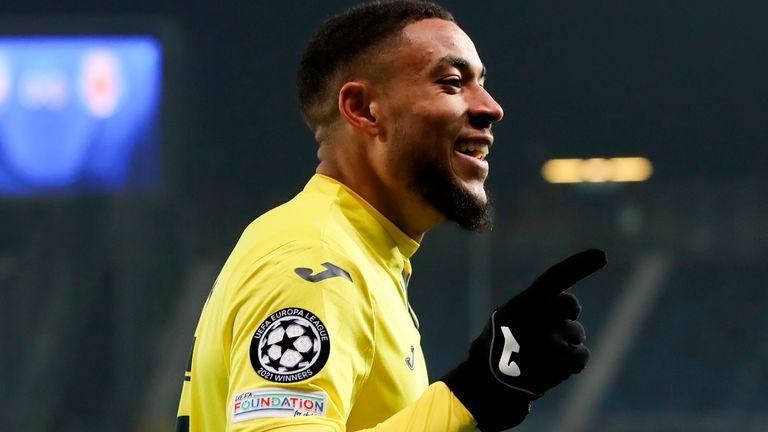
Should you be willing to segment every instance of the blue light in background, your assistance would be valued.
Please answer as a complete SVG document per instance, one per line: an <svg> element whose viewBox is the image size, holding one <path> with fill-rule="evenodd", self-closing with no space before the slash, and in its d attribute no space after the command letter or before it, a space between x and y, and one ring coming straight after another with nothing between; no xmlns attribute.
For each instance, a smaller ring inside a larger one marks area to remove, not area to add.
<svg viewBox="0 0 768 432"><path fill-rule="evenodd" d="M57 37L0 37L0 195L14 196L68 195L86 192L148 191L157 186L160 180L160 127L159 108L161 92L161 45L155 38L147 36L61 36Z"/></svg>

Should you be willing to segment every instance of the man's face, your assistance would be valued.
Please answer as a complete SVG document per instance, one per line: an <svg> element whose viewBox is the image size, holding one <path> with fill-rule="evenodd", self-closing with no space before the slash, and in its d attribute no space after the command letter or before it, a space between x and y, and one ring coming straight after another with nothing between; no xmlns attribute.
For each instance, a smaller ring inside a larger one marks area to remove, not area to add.
<svg viewBox="0 0 768 432"><path fill-rule="evenodd" d="M409 24L403 31L406 40L384 56L391 70L381 86L376 115L380 126L379 140L385 144L385 163L390 179L419 194L424 201L446 218L468 229L481 230L490 225L489 200L483 185L490 169L485 158L493 142L490 125L504 116L502 109L484 88L484 69L472 41L455 23L437 19L428 19Z"/></svg>

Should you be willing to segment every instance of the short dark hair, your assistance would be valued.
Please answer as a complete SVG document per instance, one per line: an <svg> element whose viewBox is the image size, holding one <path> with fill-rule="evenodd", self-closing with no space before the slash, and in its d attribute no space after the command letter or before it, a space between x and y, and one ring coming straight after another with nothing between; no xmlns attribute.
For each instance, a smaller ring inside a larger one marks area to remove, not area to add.
<svg viewBox="0 0 768 432"><path fill-rule="evenodd" d="M336 119L338 114L335 95L341 85L338 76L345 68L354 64L365 51L381 44L391 38L399 36L402 29L409 24L423 19L436 18L454 22L454 18L450 12L440 6L430 2L415 0L396 0L394 1L377 1L354 7L341 14L326 20L309 42L303 54L297 75L297 87L300 106L306 122L313 130Z"/></svg>

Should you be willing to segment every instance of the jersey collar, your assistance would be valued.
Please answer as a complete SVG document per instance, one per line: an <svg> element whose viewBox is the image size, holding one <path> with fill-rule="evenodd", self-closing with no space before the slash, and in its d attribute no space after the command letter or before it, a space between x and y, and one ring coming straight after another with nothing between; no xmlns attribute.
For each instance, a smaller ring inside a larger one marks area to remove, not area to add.
<svg viewBox="0 0 768 432"><path fill-rule="evenodd" d="M316 188L330 192L330 188L337 189L336 195L339 199L341 205L347 215L352 218L361 217L367 219L372 219L376 223L355 224L359 227L364 227L360 232L370 239L373 246L377 248L387 245L395 246L402 256L408 259L418 250L419 243L407 235L365 200L351 189L337 180L321 174L314 174L306 186L304 190ZM360 211L361 206L364 212Z"/></svg>

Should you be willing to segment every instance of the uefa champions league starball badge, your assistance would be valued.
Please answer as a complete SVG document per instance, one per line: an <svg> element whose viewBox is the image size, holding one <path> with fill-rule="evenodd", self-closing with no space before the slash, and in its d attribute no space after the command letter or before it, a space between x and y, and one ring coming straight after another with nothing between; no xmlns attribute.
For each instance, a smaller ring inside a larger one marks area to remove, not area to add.
<svg viewBox="0 0 768 432"><path fill-rule="evenodd" d="M330 339L325 326L317 316L307 310L298 308L286 308L271 314L257 329L250 344L250 359L253 367L257 374L267 380L280 383L290 383L306 380L317 374L324 366L327 361L330 351Z"/></svg>

